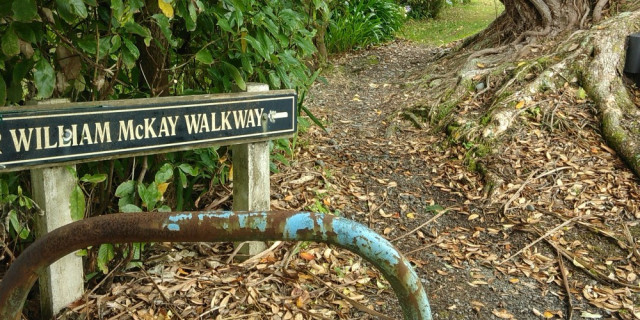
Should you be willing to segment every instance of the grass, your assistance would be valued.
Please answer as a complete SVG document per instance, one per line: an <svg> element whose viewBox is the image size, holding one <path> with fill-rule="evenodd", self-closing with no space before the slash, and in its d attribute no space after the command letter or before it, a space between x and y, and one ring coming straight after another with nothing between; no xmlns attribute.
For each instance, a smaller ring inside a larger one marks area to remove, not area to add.
<svg viewBox="0 0 640 320"><path fill-rule="evenodd" d="M446 6L441 12L439 17L435 19L417 20L408 20L403 27L398 35L399 38L411 40L418 42L437 46L449 43L472 35L480 31L490 24L504 9L503 4L498 0L471 0L470 4L458 4L454 6Z"/></svg>

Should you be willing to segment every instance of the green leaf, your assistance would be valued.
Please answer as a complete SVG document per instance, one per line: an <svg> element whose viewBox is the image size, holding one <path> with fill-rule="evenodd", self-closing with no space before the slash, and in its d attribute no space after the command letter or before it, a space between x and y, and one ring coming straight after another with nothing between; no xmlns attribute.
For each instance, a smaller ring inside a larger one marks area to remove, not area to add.
<svg viewBox="0 0 640 320"><path fill-rule="evenodd" d="M300 105L300 108L306 113L309 118L324 131L328 133L327 129L324 126L320 120L307 108L303 105Z"/></svg>
<svg viewBox="0 0 640 320"><path fill-rule="evenodd" d="M270 56L265 48L261 42L249 35L248 35L244 37L246 38L245 39L251 46L264 60L269 61L271 60Z"/></svg>
<svg viewBox="0 0 640 320"><path fill-rule="evenodd" d="M128 196L134 193L135 181L133 180L129 180L120 184L117 188L115 192L115 196L120 198Z"/></svg>
<svg viewBox="0 0 640 320"><path fill-rule="evenodd" d="M96 0L84 0L84 3L91 6L95 6L94 7L98 6L98 5Z"/></svg>
<svg viewBox="0 0 640 320"><path fill-rule="evenodd" d="M88 14L86 6L82 0L65 0L68 1L71 8L71 12L77 16L83 19L87 18Z"/></svg>
<svg viewBox="0 0 640 320"><path fill-rule="evenodd" d="M111 47L109 53L113 53L120 49L122 44L122 38L118 35L114 35L111 39Z"/></svg>
<svg viewBox="0 0 640 320"><path fill-rule="evenodd" d="M22 99L23 95L23 91L22 88L19 83L13 83L8 87L7 92L7 101L10 103L19 103Z"/></svg>
<svg viewBox="0 0 640 320"><path fill-rule="evenodd" d="M94 184L94 185L104 181L107 179L107 175L105 174L94 174L96 175L85 174L80 180L83 182Z"/></svg>
<svg viewBox="0 0 640 320"><path fill-rule="evenodd" d="M99 248L98 253L97 264L99 269L106 275L109 271L107 264L114 258L114 248L112 244L102 244Z"/></svg>
<svg viewBox="0 0 640 320"><path fill-rule="evenodd" d="M155 182L159 184L159 183L163 183L167 181L173 177L173 167L171 164L167 163L161 167L155 175Z"/></svg>
<svg viewBox="0 0 640 320"><path fill-rule="evenodd" d="M233 33L233 30L230 25L228 21L225 17L218 17L218 20L217 25L224 31L229 33Z"/></svg>
<svg viewBox="0 0 640 320"><path fill-rule="evenodd" d="M57 8L58 15L69 24L73 24L77 19L78 16L83 19L88 16L87 8L82 0L56 0Z"/></svg>
<svg viewBox="0 0 640 320"><path fill-rule="evenodd" d="M159 26L162 33L172 47L177 47L178 43L178 41L174 39L173 38L169 19L163 14L156 14L152 16L156 21L157 25Z"/></svg>
<svg viewBox="0 0 640 320"><path fill-rule="evenodd" d="M17 84L21 83L28 73L33 67L33 61L29 60L21 60L21 61L17 63L14 67L14 69L12 75L12 84Z"/></svg>
<svg viewBox="0 0 640 320"><path fill-rule="evenodd" d="M37 39L35 33L32 28L33 24L34 23L29 23L13 22L12 26L18 37L23 40L32 43L36 43Z"/></svg>
<svg viewBox="0 0 640 320"><path fill-rule="evenodd" d="M294 42L302 51L303 56L308 56L316 52L316 48L313 43L311 38L305 37L303 37L299 35L298 35L294 38Z"/></svg>
<svg viewBox="0 0 640 320"><path fill-rule="evenodd" d="M191 14L191 4L189 8L187 6L187 1L178 1L175 3L176 7L175 8L177 15L183 18L185 22L185 26L188 32L189 31L194 31L196 28L196 18L195 16Z"/></svg>
<svg viewBox="0 0 640 320"><path fill-rule="evenodd" d="M269 83L271 84L271 88L280 88L281 86L281 82L279 77L278 76L274 71L270 71L268 77L269 75Z"/></svg>
<svg viewBox="0 0 640 320"><path fill-rule="evenodd" d="M237 68L231 64L223 61L223 69L224 67L226 73L230 75L235 80L236 84L240 90L246 90L246 84L241 74Z"/></svg>
<svg viewBox="0 0 640 320"><path fill-rule="evenodd" d="M196 53L195 58L198 62L209 65L213 63L215 61L214 60L211 53L207 48L203 48Z"/></svg>
<svg viewBox="0 0 640 320"><path fill-rule="evenodd" d="M584 88L580 87L577 91L576 95L579 100L585 100L587 96L587 94Z"/></svg>
<svg viewBox="0 0 640 320"><path fill-rule="evenodd" d="M3 0L5 1L0 1L0 17L5 17L13 15L12 6L14 0Z"/></svg>
<svg viewBox="0 0 640 320"><path fill-rule="evenodd" d="M428 212L438 213L439 212L445 209L443 208L445 207L440 206L442 205L435 204L434 205L430 205L426 207L425 206L425 211Z"/></svg>
<svg viewBox="0 0 640 320"><path fill-rule="evenodd" d="M145 187L144 184L138 184L138 194L143 203L143 206L147 207L147 211L153 211L158 200L161 198L162 194L158 189L157 185L154 181L147 187Z"/></svg>
<svg viewBox="0 0 640 320"><path fill-rule="evenodd" d="M35 0L21 0L17 1L14 1L12 5L12 10L14 14L13 16L16 20L28 22L33 20L38 17L37 8Z"/></svg>
<svg viewBox="0 0 640 320"><path fill-rule="evenodd" d="M123 1L121 0L111 0L111 3L110 7L112 11L113 16L117 21L121 20L124 13L124 8Z"/></svg>
<svg viewBox="0 0 640 320"><path fill-rule="evenodd" d="M187 178L184 172L183 171L179 171L180 184L183 189L186 188L187 188L188 184Z"/></svg>
<svg viewBox="0 0 640 320"><path fill-rule="evenodd" d="M84 193L80 187L80 186L76 185L72 191L70 197L70 206L71 216L72 220L76 221L80 220L84 218L85 208L86 205Z"/></svg>
<svg viewBox="0 0 640 320"><path fill-rule="evenodd" d="M178 166L181 171L192 176L197 176L198 174L198 169L194 167L187 163L183 163Z"/></svg>
<svg viewBox="0 0 640 320"><path fill-rule="evenodd" d="M0 75L0 106L4 106L6 101L7 93L7 89L6 84L2 75Z"/></svg>
<svg viewBox="0 0 640 320"><path fill-rule="evenodd" d="M171 212L171 208L169 206L165 205L162 206L158 208L158 212Z"/></svg>
<svg viewBox="0 0 640 320"><path fill-rule="evenodd" d="M129 213L142 212L142 209L137 206L133 204L127 204L121 207L120 206L120 211L125 213Z"/></svg>
<svg viewBox="0 0 640 320"><path fill-rule="evenodd" d="M141 8L145 6L144 0L129 0L128 3L132 12L136 12Z"/></svg>
<svg viewBox="0 0 640 320"><path fill-rule="evenodd" d="M13 27L9 27L6 31L1 40L2 41L1 48L2 46L2 51L5 55L9 57L17 55L20 53L20 49L19 38L15 32Z"/></svg>
<svg viewBox="0 0 640 320"><path fill-rule="evenodd" d="M241 58L242 67L245 72L250 75L253 74L253 67L252 63L249 58L245 55L244 54Z"/></svg>
<svg viewBox="0 0 640 320"><path fill-rule="evenodd" d="M92 272L86 275L85 274L84 281L87 282L88 282L100 273L96 271L97 272ZM88 254L86 253L83 255L85 256Z"/></svg>
<svg viewBox="0 0 640 320"><path fill-rule="evenodd" d="M18 218L17 212L15 210L11 210L8 215L9 217L10 223L14 231L18 234L21 239L26 239L29 235L29 230L26 226L22 226Z"/></svg>
<svg viewBox="0 0 640 320"><path fill-rule="evenodd" d="M129 32L130 33L136 34L143 37L144 38L149 38L151 37L151 33L149 29L140 25L140 24L136 23L132 21L129 21L123 26L125 30Z"/></svg>
<svg viewBox="0 0 640 320"><path fill-rule="evenodd" d="M45 99L50 97L53 93L55 86L56 81L55 76L55 72L51 65L50 65L48 61L43 58L37 62L35 66L34 77L34 82L36 87L38 91L37 98Z"/></svg>
<svg viewBox="0 0 640 320"><path fill-rule="evenodd" d="M57 8L57 12L60 17L68 23L70 24L74 23L76 19L75 15L72 10L70 3L68 0L56 0Z"/></svg>
<svg viewBox="0 0 640 320"><path fill-rule="evenodd" d="M123 38L124 43L126 48L122 50L123 58L123 60L127 68L131 69L135 67L136 62L138 59L140 55L140 53L138 49L134 43L128 39L127 38Z"/></svg>

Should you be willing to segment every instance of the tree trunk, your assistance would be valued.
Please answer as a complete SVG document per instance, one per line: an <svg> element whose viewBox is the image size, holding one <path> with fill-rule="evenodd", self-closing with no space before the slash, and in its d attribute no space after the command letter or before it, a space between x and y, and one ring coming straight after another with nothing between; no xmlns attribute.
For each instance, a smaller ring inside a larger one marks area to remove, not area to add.
<svg viewBox="0 0 640 320"><path fill-rule="evenodd" d="M168 51L169 45L167 40L157 24L153 22L152 15L160 12L157 1L153 0L146 0L143 10L145 18L140 20L147 21L146 25L150 30L153 39L148 47L141 38L137 46L140 48L140 65L142 73L140 80L142 87L148 87L152 97L169 95L169 75L166 70L167 66Z"/></svg>
<svg viewBox="0 0 640 320"><path fill-rule="evenodd" d="M511 25L510 30L514 37L521 36L520 40L527 36L544 36L549 35L554 36L560 33L585 27L590 20L596 22L602 17L602 13L609 0L599 0L595 2L588 0L575 0L570 2L557 0L502 0L505 7L505 14L503 18L508 20Z"/></svg>
<svg viewBox="0 0 640 320"><path fill-rule="evenodd" d="M560 90L573 79L579 79L573 85L583 88L597 106L603 137L635 174L640 177L640 110L633 102L625 85L622 71L625 54L625 38L631 33L640 31L640 1L626 2L622 0L502 0L506 11L484 31L463 41L460 47L446 54L428 68L425 87L430 89L426 104L417 106L426 111L430 122L447 131L455 141L485 144L495 141L518 120L519 109L515 106L526 101L533 101L544 91ZM479 113L455 112L468 100L478 101L485 109Z"/></svg>

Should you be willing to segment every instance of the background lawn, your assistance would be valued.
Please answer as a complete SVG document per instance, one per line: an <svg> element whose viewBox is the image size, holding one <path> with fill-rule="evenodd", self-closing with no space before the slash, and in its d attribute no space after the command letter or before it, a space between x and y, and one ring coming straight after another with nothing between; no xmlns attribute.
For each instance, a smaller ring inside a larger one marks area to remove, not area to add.
<svg viewBox="0 0 640 320"><path fill-rule="evenodd" d="M437 46L449 43L472 35L483 29L497 17L504 9L503 4L497 0L471 0L470 4L458 4L454 6L446 6L441 12L439 17L435 19L415 20L408 20L398 35L399 38L411 40L418 42Z"/></svg>

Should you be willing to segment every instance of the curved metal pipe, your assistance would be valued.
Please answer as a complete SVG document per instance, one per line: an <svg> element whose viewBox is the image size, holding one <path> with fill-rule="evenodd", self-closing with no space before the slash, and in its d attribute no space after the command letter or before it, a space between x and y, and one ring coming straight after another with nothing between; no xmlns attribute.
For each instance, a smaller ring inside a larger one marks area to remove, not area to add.
<svg viewBox="0 0 640 320"><path fill-rule="evenodd" d="M385 239L365 226L347 219L319 213L301 212L231 212L209 211L203 212L160 213L120 213L91 218L75 222L48 233L29 246L13 263L0 283L0 319L18 319L30 288L47 266L63 256L76 250L105 243L158 242L212 242L257 240L268 241L279 240L324 242L345 248L363 257L379 269L390 283L401 305L405 319L431 320L431 313L427 296L419 278L407 260Z"/></svg>

